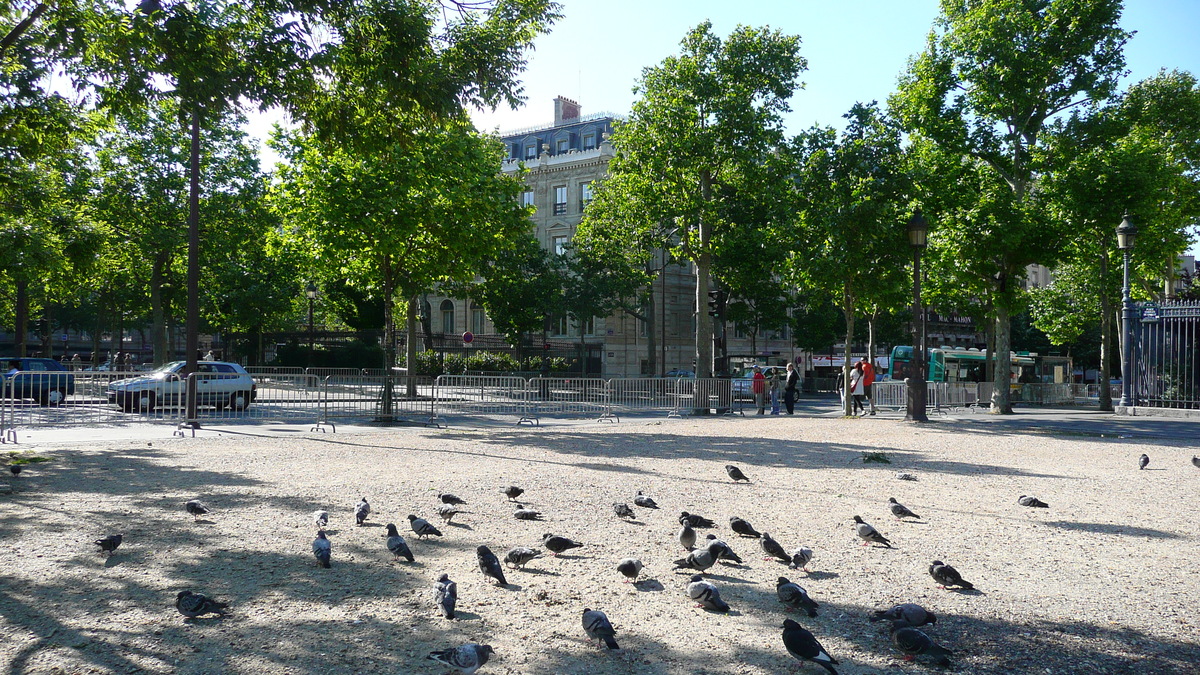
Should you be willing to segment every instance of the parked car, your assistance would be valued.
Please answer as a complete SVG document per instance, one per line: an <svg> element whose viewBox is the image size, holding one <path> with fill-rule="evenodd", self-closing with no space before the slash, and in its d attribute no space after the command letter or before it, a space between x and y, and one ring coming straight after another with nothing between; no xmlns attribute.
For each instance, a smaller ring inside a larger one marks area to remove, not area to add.
<svg viewBox="0 0 1200 675"><path fill-rule="evenodd" d="M669 378L695 378L695 372L691 370L679 369L672 369L674 370L667 371L664 377Z"/></svg>
<svg viewBox="0 0 1200 675"><path fill-rule="evenodd" d="M732 390L735 398L744 398L753 396L751 385L755 366L751 365L744 368L742 372L734 377L732 381ZM777 370L781 381L786 377L786 366L767 366L759 365L768 383L765 385L769 387L769 382L773 375Z"/></svg>
<svg viewBox="0 0 1200 675"><path fill-rule="evenodd" d="M6 377L3 396L11 395L16 399L34 399L44 406L57 406L62 404L68 396L75 392L75 379L65 366L53 359L24 357L2 357L3 372L8 372L10 362L15 361L19 363L19 373Z"/></svg>
<svg viewBox="0 0 1200 675"><path fill-rule="evenodd" d="M187 381L180 374L186 365L185 361L175 361L164 365L140 377L116 380L107 384L106 393L110 402L128 411L149 412L158 407L182 405ZM252 378L240 364L215 361L203 361L198 363L196 395L197 405L212 406L220 410L227 407L236 410L245 410L255 398L257 391Z"/></svg>

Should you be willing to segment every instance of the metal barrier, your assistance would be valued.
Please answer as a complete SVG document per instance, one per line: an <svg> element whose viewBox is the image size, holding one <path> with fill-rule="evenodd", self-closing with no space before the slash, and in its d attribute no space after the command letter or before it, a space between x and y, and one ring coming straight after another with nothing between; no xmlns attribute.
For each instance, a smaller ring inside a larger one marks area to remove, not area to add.
<svg viewBox="0 0 1200 675"><path fill-rule="evenodd" d="M690 406L695 380L682 378L625 378L608 380L610 411L614 414L632 414L636 412L664 412L671 416L680 416L685 408Z"/></svg>
<svg viewBox="0 0 1200 675"><path fill-rule="evenodd" d="M465 416L516 417L518 424L538 424L536 416L530 414L527 400L529 391L528 382L525 378L504 376L474 376L442 375L436 379L432 398L434 402L432 418L436 420L444 415Z"/></svg>
<svg viewBox="0 0 1200 675"><path fill-rule="evenodd" d="M305 368L294 366L245 366L246 371L252 375L259 376L284 375L301 375L305 374Z"/></svg>
<svg viewBox="0 0 1200 675"><path fill-rule="evenodd" d="M536 419L543 415L564 416L583 416L594 417L598 420L613 421L608 381L598 378L545 378L539 377L528 380L528 400L530 415Z"/></svg>
<svg viewBox="0 0 1200 675"><path fill-rule="evenodd" d="M907 406L907 391L905 383L901 381L876 381L872 386L872 396L874 404L877 408L893 408L898 411L905 410Z"/></svg>
<svg viewBox="0 0 1200 675"><path fill-rule="evenodd" d="M939 382L926 384L929 395L928 403L934 412L957 411L963 409L976 409L979 404L979 390L978 383L972 382Z"/></svg>

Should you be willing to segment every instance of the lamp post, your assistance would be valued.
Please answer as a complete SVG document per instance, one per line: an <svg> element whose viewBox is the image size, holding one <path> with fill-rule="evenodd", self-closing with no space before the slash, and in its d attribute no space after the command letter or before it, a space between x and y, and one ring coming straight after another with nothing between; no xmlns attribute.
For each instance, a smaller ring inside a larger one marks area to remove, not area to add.
<svg viewBox="0 0 1200 675"><path fill-rule="evenodd" d="M912 308L914 340L912 364L912 372L906 383L908 391L906 420L917 422L928 422L927 408L925 362L925 329L920 294L920 281L921 277L920 262L922 252L927 244L928 223L918 209L909 220L907 230L914 257L913 274L914 287Z"/></svg>
<svg viewBox="0 0 1200 675"><path fill-rule="evenodd" d="M310 281L306 288L306 295L308 299L308 323L309 341L308 366L312 368L314 353L314 302L318 294L318 290L315 284Z"/></svg>
<svg viewBox="0 0 1200 675"><path fill-rule="evenodd" d="M1126 214L1117 229L1118 248L1123 252L1122 320L1122 385L1119 405L1127 408L1135 405L1133 350L1135 309L1131 296L1130 281L1130 258L1137 232L1137 228L1130 216Z"/></svg>

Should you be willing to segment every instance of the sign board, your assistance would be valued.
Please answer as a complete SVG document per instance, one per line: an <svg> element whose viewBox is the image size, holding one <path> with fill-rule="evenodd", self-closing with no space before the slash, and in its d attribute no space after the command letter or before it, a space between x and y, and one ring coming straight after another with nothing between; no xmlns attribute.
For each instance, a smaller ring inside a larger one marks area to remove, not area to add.
<svg viewBox="0 0 1200 675"><path fill-rule="evenodd" d="M1158 322L1160 318L1158 305L1151 303L1147 303L1143 305L1140 318L1142 323L1154 323Z"/></svg>
<svg viewBox="0 0 1200 675"><path fill-rule="evenodd" d="M462 337L463 343L470 344L474 339L474 335L468 331L463 333Z"/></svg>

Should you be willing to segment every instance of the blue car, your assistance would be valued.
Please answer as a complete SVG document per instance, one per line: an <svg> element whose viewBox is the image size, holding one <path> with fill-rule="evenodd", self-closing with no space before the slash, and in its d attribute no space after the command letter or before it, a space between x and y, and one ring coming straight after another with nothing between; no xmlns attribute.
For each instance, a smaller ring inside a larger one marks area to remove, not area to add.
<svg viewBox="0 0 1200 675"><path fill-rule="evenodd" d="M10 369L12 362L16 362L19 372L4 377L3 397L11 397L15 399L32 399L44 406L59 406L75 391L75 377L63 365L53 359L25 357L1 357L0 361L6 374Z"/></svg>

